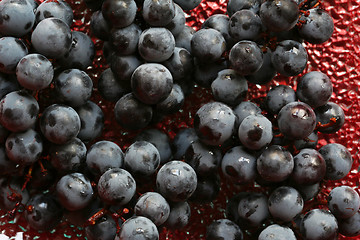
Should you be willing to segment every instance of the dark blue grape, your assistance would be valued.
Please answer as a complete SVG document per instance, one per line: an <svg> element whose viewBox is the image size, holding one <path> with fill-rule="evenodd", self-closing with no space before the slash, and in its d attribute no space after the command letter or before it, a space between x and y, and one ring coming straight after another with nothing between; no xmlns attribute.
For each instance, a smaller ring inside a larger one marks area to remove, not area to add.
<svg viewBox="0 0 360 240"><path fill-rule="evenodd" d="M184 29L179 33L175 36L175 46L180 48L184 48L191 53L191 40L195 32L196 32L192 27L185 25Z"/></svg>
<svg viewBox="0 0 360 240"><path fill-rule="evenodd" d="M277 121L280 132L286 137L290 139L303 139L310 135L314 130L316 126L316 117L314 112L310 106L304 103L300 102L291 102L284 106L280 111L277 118Z"/></svg>
<svg viewBox="0 0 360 240"><path fill-rule="evenodd" d="M325 175L326 171L326 164L324 159L320 153L313 149L304 148L294 157L294 164L295 162L294 169L292 175L292 179L298 184L308 184L306 185L314 184L321 181Z"/></svg>
<svg viewBox="0 0 360 240"><path fill-rule="evenodd" d="M174 51L171 57L167 60L162 63L171 73L174 81L183 81L189 74L193 72L194 65L193 60L193 58L189 52L184 48L175 47Z"/></svg>
<svg viewBox="0 0 360 240"><path fill-rule="evenodd" d="M161 167L157 174L156 181L156 185L158 190L167 200L175 202L184 201L188 199L194 192L196 188L197 184L197 177L195 172L193 168L188 164L184 162L178 161L170 161Z"/></svg>
<svg viewBox="0 0 360 240"><path fill-rule="evenodd" d="M227 140L231 138L235 131L236 121L236 117L231 108L224 104L219 102L212 102L204 105L197 111L194 120L194 127L198 135L200 140L206 144L214 146L223 144Z"/></svg>
<svg viewBox="0 0 360 240"><path fill-rule="evenodd" d="M48 87L53 80L54 72L53 66L51 62L44 56L39 54L28 54L20 60L16 68L16 76L19 84L25 88L32 90L40 90Z"/></svg>
<svg viewBox="0 0 360 240"><path fill-rule="evenodd" d="M96 222L94 225L90 225L85 227L85 235L88 240L100 240L98 239L105 240L114 240L116 236L117 226L117 225L113 218L109 215L105 215L98 220Z"/></svg>
<svg viewBox="0 0 360 240"><path fill-rule="evenodd" d="M170 207L168 203L163 196L156 192L146 192L140 196L135 205L134 210L135 215L147 217L149 219L157 226L158 226L164 223L167 219L170 213Z"/></svg>
<svg viewBox="0 0 360 240"><path fill-rule="evenodd" d="M170 144L170 140L167 134L163 132L158 129L154 129L150 128L143 131L136 136L135 141L146 141L152 143L158 150L160 154L160 160L161 164L163 164L167 162L171 159L172 155L171 147Z"/></svg>
<svg viewBox="0 0 360 240"><path fill-rule="evenodd" d="M336 143L331 143L324 146L319 149L319 153L322 155L326 162L326 171L325 178L329 179L330 180L338 180L346 176L350 171L352 166L353 160L351 154L348 149L344 146L340 144Z"/></svg>
<svg viewBox="0 0 360 240"><path fill-rule="evenodd" d="M72 31L72 44L70 49L59 61L62 67L69 68L75 68L85 70L92 64L95 54L95 48L94 44L89 36L84 33L77 31Z"/></svg>
<svg viewBox="0 0 360 240"><path fill-rule="evenodd" d="M262 23L260 17L252 11L250 10L244 9L234 13L231 17L229 21L229 31L231 36L235 41L246 40L257 40L260 36L260 34L262 30Z"/></svg>
<svg viewBox="0 0 360 240"><path fill-rule="evenodd" d="M288 178L292 172L294 167L294 161L291 153L282 147L277 145L272 145L263 151L263 153L257 158L257 168L258 172L263 179L270 182L280 182Z"/></svg>
<svg viewBox="0 0 360 240"><path fill-rule="evenodd" d="M36 23L38 23L44 19L54 17L60 19L64 22L70 27L72 26L74 15L73 17L73 12L71 7L66 1L60 0L55 1L51 0L47 0L43 2L37 7L35 14L36 16Z"/></svg>
<svg viewBox="0 0 360 240"><path fill-rule="evenodd" d="M171 21L175 16L175 5L173 1L171 0L144 0L143 5L142 11L142 15L144 19L149 25L158 27L161 26L163 27L170 23Z"/></svg>
<svg viewBox="0 0 360 240"><path fill-rule="evenodd" d="M141 65L136 69L132 75L131 80L131 85L134 95L141 101L146 104L155 104L167 98L170 93L173 86L173 79L171 74L167 68L160 64L154 63L147 63Z"/></svg>
<svg viewBox="0 0 360 240"><path fill-rule="evenodd" d="M185 99L185 97L182 88L177 84L173 84L173 87L170 93L167 98L160 102L156 104L156 111L160 113L170 114L178 112L182 107L184 103Z"/></svg>
<svg viewBox="0 0 360 240"><path fill-rule="evenodd" d="M243 9L248 9L254 12L254 13L258 13L260 9L261 1L262 0L229 0L227 4L227 13L230 17L231 16L238 11L242 10Z"/></svg>
<svg viewBox="0 0 360 240"><path fill-rule="evenodd" d="M65 105L53 104L44 110L40 119L40 127L41 131L47 140L56 144L63 144L67 142L76 137L80 130L81 126L80 118L76 111L72 108Z"/></svg>
<svg viewBox="0 0 360 240"><path fill-rule="evenodd" d="M227 15L223 14L213 14L206 19L202 25L202 28L211 28L216 30L220 32L223 36L226 41L226 44L228 49L232 47L235 43L236 41L230 36L229 29L229 18Z"/></svg>
<svg viewBox="0 0 360 240"><path fill-rule="evenodd" d="M304 21L299 28L299 32L302 37L307 41L314 44L318 44L326 42L331 36L334 30L334 23L332 18L329 13L328 13L322 9L317 8L308 10L309 15L303 16L299 19Z"/></svg>
<svg viewBox="0 0 360 240"><path fill-rule="evenodd" d="M140 177L149 176L155 173L158 168L160 164L160 154L158 150L154 145L149 142L145 141L136 141L128 147L125 153L124 160L124 168L126 169L136 177Z"/></svg>
<svg viewBox="0 0 360 240"><path fill-rule="evenodd" d="M261 193L251 192L247 192L240 196L239 195L239 200L237 209L241 223L242 222L246 225L248 225L256 227L260 226L269 216L268 203L268 199L265 195Z"/></svg>
<svg viewBox="0 0 360 240"><path fill-rule="evenodd" d="M117 54L122 55L130 55L136 53L140 36L142 32L141 28L137 25L137 24L133 23L132 24L126 27L122 28L115 28L111 29L110 34L110 41L113 46L113 49Z"/></svg>
<svg viewBox="0 0 360 240"><path fill-rule="evenodd" d="M112 27L118 28L122 28L130 25L134 20L136 15L137 9L137 8L136 4L134 0L105 0L102 5L102 9L101 9L103 16L108 22Z"/></svg>
<svg viewBox="0 0 360 240"><path fill-rule="evenodd" d="M87 152L86 159L86 164L89 169L93 174L98 176L104 174L108 170L112 168L119 168L123 166L124 159L124 155L121 149L118 145L113 142L103 140L98 142L97 142L92 145Z"/></svg>
<svg viewBox="0 0 360 240"><path fill-rule="evenodd" d="M283 75L288 76L295 76L303 72L306 66L308 57L305 49L300 42L292 40L286 40L279 42L276 48L272 53L271 60L274 67L277 71Z"/></svg>
<svg viewBox="0 0 360 240"><path fill-rule="evenodd" d="M175 39L171 32L167 28L155 27L153 28L148 28L142 32L139 38L138 47L138 51L142 58L147 61L152 62L162 62L170 58L174 51L175 45Z"/></svg>
<svg viewBox="0 0 360 240"><path fill-rule="evenodd" d="M273 138L272 127L272 123L267 118L260 114L256 114L254 115L250 115L245 118L241 123L238 130L238 135L241 142L246 148L254 150L259 150L267 145L271 142Z"/></svg>
<svg viewBox="0 0 360 240"><path fill-rule="evenodd" d="M253 74L260 69L263 63L263 54L261 50L255 42L243 40L234 45L231 49L229 55L229 59L231 67L240 75L248 75Z"/></svg>
<svg viewBox="0 0 360 240"><path fill-rule="evenodd" d="M294 141L294 145L297 150L300 150L306 148L310 148L315 149L317 145L318 141L318 135L316 131L312 133L304 139L296 140Z"/></svg>
<svg viewBox="0 0 360 240"><path fill-rule="evenodd" d="M178 4L180 7L186 11L187 10L191 10L195 8L200 4L201 0L174 0L174 2Z"/></svg>
<svg viewBox="0 0 360 240"><path fill-rule="evenodd" d="M20 90L20 87L16 78L14 75L10 75L4 74L0 72L0 99L4 97L7 94L14 91Z"/></svg>
<svg viewBox="0 0 360 240"><path fill-rule="evenodd" d="M24 165L30 165L38 160L43 150L43 145L41 137L37 132L32 129L29 129L23 132L13 133L8 136L5 143L7 156L13 161L19 164Z"/></svg>
<svg viewBox="0 0 360 240"><path fill-rule="evenodd" d="M26 209L25 214L25 218L30 227L36 230L49 230L56 226L60 221L63 215L63 211L61 206L53 195L49 194L34 194L27 203L25 209Z"/></svg>
<svg viewBox="0 0 360 240"><path fill-rule="evenodd" d="M101 176L98 182L97 187L99 196L101 200L107 204L121 206L127 203L131 200L135 193L136 189L136 183L134 179L131 174L127 171L119 168L112 168L107 171L103 174Z"/></svg>
<svg viewBox="0 0 360 240"><path fill-rule="evenodd" d="M28 203L29 197L30 197L29 192L26 188L22 190L22 180L19 178L10 176L6 178L0 178L0 207L5 210L11 211L15 208L17 203L24 204Z"/></svg>
<svg viewBox="0 0 360 240"><path fill-rule="evenodd" d="M247 101L243 101L245 102L242 102L234 108L234 112L238 119L239 124L248 116L250 115L261 114L261 110L255 103Z"/></svg>
<svg viewBox="0 0 360 240"><path fill-rule="evenodd" d="M344 125L345 121L345 115L343 109L337 104L333 102L328 102L328 103L315 109L314 111L316 115L317 122L320 122L320 127L318 127L318 131L324 133L334 133L336 132Z"/></svg>
<svg viewBox="0 0 360 240"><path fill-rule="evenodd" d="M110 27L106 20L105 20L101 11L102 10L99 10L92 13L90 21L90 28L93 35L94 35L98 38L104 41L106 41L110 39Z"/></svg>
<svg viewBox="0 0 360 240"><path fill-rule="evenodd" d="M30 32L35 22L35 15L33 10L33 6L26 0L4 0L0 2L0 35L17 37L21 37L25 35Z"/></svg>
<svg viewBox="0 0 360 240"><path fill-rule="evenodd" d="M169 218L168 216L166 223L165 221L165 226L171 229L181 229L187 225L189 223L191 214L191 209L188 203L186 202L179 202L175 203L170 203L170 211Z"/></svg>
<svg viewBox="0 0 360 240"><path fill-rule="evenodd" d="M301 234L304 239L313 240L330 240L337 239L338 233L338 224L336 219L329 211L321 209L312 209L305 215L301 223L300 230Z"/></svg>
<svg viewBox="0 0 360 240"><path fill-rule="evenodd" d="M121 97L116 103L114 109L115 119L123 128L131 130L140 129L148 126L153 116L153 112L152 107L140 101L135 97L133 93L128 93Z"/></svg>
<svg viewBox="0 0 360 240"><path fill-rule="evenodd" d="M2 176L9 175L15 175L18 170L24 167L17 165L14 161L10 160L6 154L5 146L1 145L0 148L0 168L3 169L0 175Z"/></svg>
<svg viewBox="0 0 360 240"><path fill-rule="evenodd" d="M230 220L226 219L218 219L220 220L216 220L206 227L206 240L216 240L220 239L233 240L242 240L243 238L243 233L238 225Z"/></svg>
<svg viewBox="0 0 360 240"><path fill-rule="evenodd" d="M180 129L179 131L175 136L173 139L172 143L173 155L174 159L182 159L184 156L187 150L191 144L192 143L198 140L198 137L195 131L195 129L191 128Z"/></svg>
<svg viewBox="0 0 360 240"><path fill-rule="evenodd" d="M252 154L247 151L243 146L237 146L228 150L225 154L221 162L221 169L226 178L230 179L232 182L242 184L251 182L255 180L257 174L256 165L256 157Z"/></svg>
<svg viewBox="0 0 360 240"><path fill-rule="evenodd" d="M23 41L17 38L11 37L1 37L0 40L0 72L5 73L15 73L17 64L24 56L28 54L28 50L26 46Z"/></svg>
<svg viewBox="0 0 360 240"><path fill-rule="evenodd" d="M110 67L117 80L121 82L125 82L129 83L132 75L136 68L140 66L142 63L138 57L134 55L125 56L121 56L114 53L111 59Z"/></svg>
<svg viewBox="0 0 360 240"><path fill-rule="evenodd" d="M359 195L354 189L348 186L339 186L331 190L328 197L328 205L329 209L332 213L337 219L344 219L348 218L352 216L359 211L360 201Z"/></svg>
<svg viewBox="0 0 360 240"><path fill-rule="evenodd" d="M269 211L273 218L279 221L284 222L289 222L293 220L303 210L304 204L302 197L299 192L295 189L291 187L286 186L282 186L277 188L271 193L269 197L268 202Z"/></svg>
<svg viewBox="0 0 360 240"><path fill-rule="evenodd" d="M300 80L297 85L296 93L299 100L306 103L314 108L325 105L330 99L333 92L333 89L331 81L328 76L321 72L313 71L314 72L309 72L302 76Z"/></svg>
<svg viewBox="0 0 360 240"><path fill-rule="evenodd" d="M78 69L69 69L60 73L54 80L56 93L58 94L58 98L65 103L72 107L78 107L86 103L90 98L92 93L93 85L92 79L88 76L86 72Z"/></svg>
<svg viewBox="0 0 360 240"><path fill-rule="evenodd" d="M220 59L222 55L226 49L226 42L224 38L220 32L214 29L208 28L210 29L201 29L194 34L191 40L191 54L202 62L214 62Z"/></svg>
<svg viewBox="0 0 360 240"><path fill-rule="evenodd" d="M195 83L202 87L209 88L210 88L213 81L217 78L218 72L219 72L228 68L227 63L228 62L224 60L220 60L216 62L204 63L201 62L196 59L194 59L194 75L188 80L193 81L195 81Z"/></svg>
<svg viewBox="0 0 360 240"><path fill-rule="evenodd" d="M342 235L349 237L354 237L360 235L360 212L358 211L352 216L346 219L343 219L338 223L339 231Z"/></svg>
<svg viewBox="0 0 360 240"><path fill-rule="evenodd" d="M202 177L203 176L198 176L196 189L189 199L189 201L191 201L197 203L209 203L213 201L217 198L220 191L221 183L221 181L219 175L215 173L215 175L208 176Z"/></svg>
<svg viewBox="0 0 360 240"><path fill-rule="evenodd" d="M175 6L175 15L170 22L170 23L165 26L174 36L178 35L184 29L186 20L184 11L183 10L178 4L174 4Z"/></svg>
<svg viewBox="0 0 360 240"><path fill-rule="evenodd" d="M85 162L86 154L87 149L84 143L78 138L74 138L67 143L59 145L52 144L50 148L50 160L52 164L56 169L58 171L62 173L73 172L80 170L83 166Z"/></svg>
<svg viewBox="0 0 360 240"><path fill-rule="evenodd" d="M281 226L277 224L273 224L263 229L265 230L262 230L258 238L258 240L295 240L297 239L294 233L290 228L285 226Z"/></svg>
<svg viewBox="0 0 360 240"><path fill-rule="evenodd" d="M159 235L158 230L156 226L152 221L145 217L141 216L133 216L125 221L122 225L119 234L120 239L133 240L157 240L159 239Z"/></svg>
<svg viewBox="0 0 360 240"><path fill-rule="evenodd" d="M31 37L31 41L32 45L37 52L49 58L53 58L57 59L63 57L67 53L68 53L72 45L72 34L69 26L63 21L57 18L46 18L40 22L35 28L32 33Z"/></svg>
<svg viewBox="0 0 360 240"><path fill-rule="evenodd" d="M298 20L299 16L299 8L297 4L294 0L277 0L279 1L265 0L261 5L259 14L263 23L267 28L268 30L276 32L285 31L289 30L295 26Z"/></svg>
<svg viewBox="0 0 360 240"><path fill-rule="evenodd" d="M219 72L217 78L212 82L211 87L212 92L215 100L222 102L231 106L238 105L246 96L248 89L248 85L246 79L242 76L238 75L234 70L230 69L226 69Z"/></svg>
<svg viewBox="0 0 360 240"><path fill-rule="evenodd" d="M35 98L27 92L23 91L15 91L9 93L2 98L0 102L0 121L1 125L10 131L15 132L19 132L24 131L34 126L37 120L39 111L39 105Z"/></svg>
<svg viewBox="0 0 360 240"><path fill-rule="evenodd" d="M117 101L123 96L127 93L131 92L131 87L129 83L130 82L121 81L117 80L112 71L110 68L106 68L101 74L98 80L98 91L101 96L106 100L108 101L115 102Z"/></svg>
<svg viewBox="0 0 360 240"><path fill-rule="evenodd" d="M320 191L320 184L318 181L317 183L309 185L308 184L304 185L296 185L295 188L299 191L302 196L304 201L308 201L316 197Z"/></svg>
<svg viewBox="0 0 360 240"><path fill-rule="evenodd" d="M289 103L297 101L296 100L296 94L295 92L290 86L286 85L278 85L270 89L266 96L266 104L267 110L273 114L278 114L282 107Z"/></svg>

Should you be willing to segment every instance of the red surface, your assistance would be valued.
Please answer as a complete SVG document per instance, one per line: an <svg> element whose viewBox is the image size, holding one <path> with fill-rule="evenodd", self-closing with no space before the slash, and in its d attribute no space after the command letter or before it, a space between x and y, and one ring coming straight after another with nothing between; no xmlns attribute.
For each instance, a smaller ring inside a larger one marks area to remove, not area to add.
<svg viewBox="0 0 360 240"><path fill-rule="evenodd" d="M317 200L323 199L332 187L339 185L349 185L358 190L359 182L358 170L359 166L360 114L360 94L359 90L360 84L360 2L356 0L349 1L345 0L322 1L322 7L326 9L334 19L335 29L333 36L328 42L320 45L306 44L309 55L309 63L305 72L316 70L326 73L332 80L334 87L334 93L331 100L341 105L346 115L346 121L344 127L336 134L320 135L319 147L330 142L336 142L344 145L351 151L354 161L353 167L350 174L340 181L329 181L324 184L322 191L319 195ZM165 229L161 230L161 239L171 239L175 240L186 239L204 239L205 227L215 219L224 217L224 211L226 200L242 189L222 180L222 188L218 198L210 204L192 204L192 210L191 225L180 231L169 231ZM172 137L180 128L192 126L192 118L198 107L212 98L208 92L202 89L194 88L195 93L188 97L182 112L168 117L156 126L166 132ZM25 239L36 239L36 235L43 239L84 239L82 231L65 223L61 225L51 233L38 233L28 229L25 223L20 219L14 222L8 222L6 216L2 216L0 228L6 235L13 236L18 232L26 232ZM106 120L103 139L115 141L124 149L130 144L135 133L124 132L114 120L112 110L114 105L103 100L97 95L95 89L93 100L100 104L106 115ZM225 9L225 0L218 1L203 1L200 6L189 14L188 25L198 28L206 17L214 13L222 13ZM70 2L75 12L75 21L73 29L89 33L89 27L90 11L86 9L83 3L78 0ZM265 86L250 85L248 99L254 99L258 103L263 95L271 86L281 83L287 83L295 87L298 77L288 78L277 76L276 80ZM98 52L94 64L88 71L95 82L101 72L106 66L100 50ZM102 43L94 38L97 48L101 49ZM340 235L340 239L360 239L360 238L345 238ZM246 186L245 189L252 189L254 186Z"/></svg>

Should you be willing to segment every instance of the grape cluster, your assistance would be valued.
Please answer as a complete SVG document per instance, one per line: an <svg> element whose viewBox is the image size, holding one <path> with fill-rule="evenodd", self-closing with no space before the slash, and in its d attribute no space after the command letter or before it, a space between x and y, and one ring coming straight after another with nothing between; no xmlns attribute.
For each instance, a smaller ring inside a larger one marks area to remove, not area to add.
<svg viewBox="0 0 360 240"><path fill-rule="evenodd" d="M311 205L310 200L315 199L324 181L343 179L352 170L353 160L348 148L338 143L330 143L318 148L319 134L335 133L344 125L345 115L341 107L330 100L334 93L330 77L319 71L304 72L309 57L303 43L319 44L328 41L334 29L334 23L329 13L322 9L318 1L302 0L228 0L226 14L215 14L208 18L197 31L186 25L186 13L199 5L200 1L166 0L83 0L91 12L91 35L73 30L74 14L69 4L63 0L38 2L34 0L1 0L0 5L0 139L0 164L4 169L0 177L0 207L8 212L8 218L22 213L30 228L47 232L63 221L83 228L86 239L159 239L162 229L181 229L190 223L192 204L212 202L218 195L223 181L227 181L240 191L228 200L224 218L216 220L206 227L205 239L214 239L336 239L340 233L346 236L358 236L360 232L360 198L356 190L348 186L338 186L330 192L326 202ZM186 97L192 93L194 86L208 88L214 99L203 103L192 116L192 126L180 130L171 137L156 127L161 120L175 113L182 112ZM117 124L128 134L133 135L133 142L126 146L102 137L107 118L101 108L92 100L94 89L100 94L102 101L113 102L112 113ZM296 89L286 85L273 86L260 102L253 102L248 93L250 84L270 85L277 74L287 77L298 76ZM105 66L98 79L93 79L87 72L92 66L95 54L95 37L102 42Z"/></svg>

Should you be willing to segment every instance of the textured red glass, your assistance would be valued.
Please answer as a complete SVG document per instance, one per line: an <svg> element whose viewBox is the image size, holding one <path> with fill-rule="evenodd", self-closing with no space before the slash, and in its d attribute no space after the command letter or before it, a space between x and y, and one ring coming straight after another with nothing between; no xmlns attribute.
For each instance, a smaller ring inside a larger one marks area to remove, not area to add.
<svg viewBox="0 0 360 240"><path fill-rule="evenodd" d="M320 45L306 44L309 57L308 66L304 72L317 70L326 73L331 79L334 87L334 91L331 101L338 103L343 109L346 115L346 122L342 129L335 134L319 134L319 147L329 143L336 142L345 145L350 151L354 160L352 172L340 181L328 181L323 185L322 190L316 199L307 205L321 208L320 203L324 200L329 192L334 186L347 185L354 187L358 192L359 180L358 170L359 162L360 116L360 2L356 0L330 0L321 2L322 8L329 12L334 19L335 27L334 33L331 39L325 43ZM192 210L191 224L180 231L171 231L164 228L160 229L161 233L160 239L182 240L187 239L204 239L206 226L216 219L225 217L225 211L226 201L238 192L245 190L261 190L253 186L235 186L222 179L221 190L217 199L209 204L191 204ZM2 212L0 226L1 232L9 236L15 236L17 232L24 232L24 239L80 239L84 239L84 234L81 229L70 225L64 222L51 232L45 233L39 233L30 229L20 215L12 221L8 221L6 213ZM194 114L201 105L213 99L209 91L195 86L194 92L187 99L181 112L167 117L155 126L167 133L172 138L180 128L192 127ZM101 105L106 117L105 127L102 139L114 141L125 150L131 143L134 136L139 132L129 132L122 130L115 121L113 111L114 104L105 101L98 95L95 87L92 100ZM187 24L197 30L208 16L217 13L225 13L227 0L204 0L196 9L188 13ZM74 10L75 21L72 29L90 34L89 24L91 13L80 0L69 1ZM299 76L290 78L277 76L275 80L265 86L251 85L250 83L248 98L256 102L261 102L262 98L271 86L285 83L295 87ZM97 50L93 66L87 71L94 80L96 88L96 81L99 75L107 66L101 52L102 42L93 37ZM359 237L347 238L340 235L339 239L359 239Z"/></svg>

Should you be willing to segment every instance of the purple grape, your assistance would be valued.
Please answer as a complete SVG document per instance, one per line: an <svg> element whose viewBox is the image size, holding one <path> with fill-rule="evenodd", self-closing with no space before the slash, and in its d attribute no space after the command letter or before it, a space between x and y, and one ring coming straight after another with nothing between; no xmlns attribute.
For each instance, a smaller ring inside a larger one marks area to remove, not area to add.
<svg viewBox="0 0 360 240"><path fill-rule="evenodd" d="M144 240L148 239L155 240L159 240L159 235L158 230L156 226L152 221L145 217L141 216L133 216L125 221L122 225L119 234L120 239Z"/></svg>
<svg viewBox="0 0 360 240"><path fill-rule="evenodd" d="M231 49L229 55L229 59L231 67L240 75L248 75L253 74L260 69L263 63L263 54L261 50L255 42L243 40L234 45Z"/></svg>
<svg viewBox="0 0 360 240"><path fill-rule="evenodd" d="M136 15L137 9L137 8L136 4L134 0L105 0L102 5L101 11L104 18L106 19L110 26L117 28L122 28L130 25L134 20Z"/></svg>
<svg viewBox="0 0 360 240"><path fill-rule="evenodd" d="M12 74L10 73L15 73L17 64L22 58L28 54L28 50L26 46L23 41L17 38L11 37L1 37L0 40L0 72L3 73Z"/></svg>
<svg viewBox="0 0 360 240"><path fill-rule="evenodd" d="M270 89L266 96L266 101L265 99L267 109L273 114L278 114L281 109L287 104L296 101L296 94L295 92L290 86L286 85L278 85Z"/></svg>
<svg viewBox="0 0 360 240"><path fill-rule="evenodd" d="M273 224L263 229L265 230L262 230L259 236L258 240L271 240L275 239L280 240L295 240L297 239L294 233L291 229L291 228L285 226L281 226L277 224Z"/></svg>
<svg viewBox="0 0 360 240"><path fill-rule="evenodd" d="M71 7L66 1L60 0L55 1L51 0L47 0L43 2L36 8L35 16L36 14L36 21L37 25L38 23L46 18L49 18L54 17L59 19L66 23L70 28L72 24L74 16L73 15L73 11Z"/></svg>
<svg viewBox="0 0 360 240"><path fill-rule="evenodd" d="M300 231L304 239L315 240L330 240L337 239L338 233L338 223L336 219L329 211L321 209L313 209L306 213L301 223Z"/></svg>
<svg viewBox="0 0 360 240"><path fill-rule="evenodd" d="M360 204L360 198L358 193L352 188L348 186L339 186L331 190L328 197L328 205L329 209L332 213L337 219L346 219L352 216L356 213L358 212Z"/></svg>
<svg viewBox="0 0 360 240"><path fill-rule="evenodd" d="M144 0L143 5L142 11L142 15L144 19L149 25L158 27L160 26L164 27L164 26L168 25L175 16L175 11L176 13L174 1L170 0Z"/></svg>
<svg viewBox="0 0 360 240"><path fill-rule="evenodd" d="M243 233L238 225L230 220L226 219L218 219L213 222L209 225L207 226L206 231L206 239L209 240L216 240L220 239L233 240L242 240L243 238Z"/></svg>

